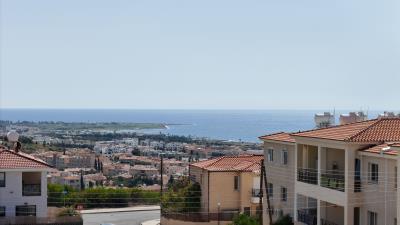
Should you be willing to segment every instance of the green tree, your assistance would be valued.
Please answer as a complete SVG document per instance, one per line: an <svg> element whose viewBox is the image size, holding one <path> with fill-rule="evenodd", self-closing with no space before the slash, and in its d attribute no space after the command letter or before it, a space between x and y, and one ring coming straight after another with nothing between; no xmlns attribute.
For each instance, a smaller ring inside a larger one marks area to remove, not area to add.
<svg viewBox="0 0 400 225"><path fill-rule="evenodd" d="M188 178L180 178L182 179L175 180L169 188L168 192L163 195L162 203L162 207L165 212L196 212L200 211L201 207L201 188L199 184L194 182L190 182Z"/></svg>

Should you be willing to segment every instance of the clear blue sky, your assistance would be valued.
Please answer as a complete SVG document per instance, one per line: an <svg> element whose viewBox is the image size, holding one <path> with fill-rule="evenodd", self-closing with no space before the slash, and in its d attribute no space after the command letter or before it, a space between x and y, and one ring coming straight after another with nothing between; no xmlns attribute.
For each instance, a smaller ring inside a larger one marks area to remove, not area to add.
<svg viewBox="0 0 400 225"><path fill-rule="evenodd" d="M400 0L267 0L259 1L211 0L109 1L91 0L37 1L1 0L1 75L0 108L133 108L156 109L330 109L357 109L361 107L373 109L400 109Z"/></svg>

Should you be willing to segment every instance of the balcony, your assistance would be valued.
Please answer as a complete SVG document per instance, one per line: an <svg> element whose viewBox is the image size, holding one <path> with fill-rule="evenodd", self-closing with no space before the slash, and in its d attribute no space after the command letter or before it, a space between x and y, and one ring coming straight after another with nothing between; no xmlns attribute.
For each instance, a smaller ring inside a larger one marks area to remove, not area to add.
<svg viewBox="0 0 400 225"><path fill-rule="evenodd" d="M305 183L314 184L318 184L318 170L316 169L298 168L298 176L297 180Z"/></svg>
<svg viewBox="0 0 400 225"><path fill-rule="evenodd" d="M307 225L317 225L317 220L318 222L317 216L313 214L312 210L298 210L298 221ZM319 224L324 225L339 225L336 223L322 218L320 219L321 223Z"/></svg>
<svg viewBox="0 0 400 225"><path fill-rule="evenodd" d="M260 195L260 189L254 189L253 187L252 192L252 197L259 197Z"/></svg>
<svg viewBox="0 0 400 225"><path fill-rule="evenodd" d="M260 197L259 199L260 195L260 189L256 189L254 188L252 189L251 198L251 202L254 203L259 203L260 201Z"/></svg>
<svg viewBox="0 0 400 225"><path fill-rule="evenodd" d="M324 187L340 191L344 192L345 188L345 177L343 172L341 171L326 171L325 173L321 173L321 178L320 176L321 182L321 186Z"/></svg>
<svg viewBox="0 0 400 225"><path fill-rule="evenodd" d="M303 223L307 225L317 225L317 218L315 210L298 210L298 221ZM314 211L314 213L311 212Z"/></svg>
<svg viewBox="0 0 400 225"><path fill-rule="evenodd" d="M23 172L22 175L22 196L41 196L41 172Z"/></svg>
<svg viewBox="0 0 400 225"><path fill-rule="evenodd" d="M41 196L41 185L39 184L24 184L22 189L23 191L22 195L25 196Z"/></svg>

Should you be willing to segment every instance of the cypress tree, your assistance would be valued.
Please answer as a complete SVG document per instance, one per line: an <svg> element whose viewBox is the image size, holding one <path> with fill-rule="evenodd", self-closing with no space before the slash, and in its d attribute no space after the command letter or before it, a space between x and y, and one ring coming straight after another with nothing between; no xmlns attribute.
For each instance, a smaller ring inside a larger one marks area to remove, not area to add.
<svg viewBox="0 0 400 225"><path fill-rule="evenodd" d="M85 188L84 180L83 175L83 171L81 170L80 185L81 190L84 190Z"/></svg>

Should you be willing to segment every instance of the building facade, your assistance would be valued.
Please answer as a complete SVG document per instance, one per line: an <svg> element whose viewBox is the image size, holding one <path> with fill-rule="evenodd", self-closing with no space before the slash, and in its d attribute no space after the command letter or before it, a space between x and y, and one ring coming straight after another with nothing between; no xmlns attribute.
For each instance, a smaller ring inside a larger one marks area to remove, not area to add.
<svg viewBox="0 0 400 225"><path fill-rule="evenodd" d="M304 225L380 225L397 224L398 212L397 202L398 202L397 186L399 163L397 151L399 145L395 143L400 141L400 119L392 118L382 118L326 128L282 135L267 135L260 138L264 140L265 150L265 159L267 174L267 179L274 183L278 176L277 185L286 185L293 190L288 192L288 198L293 198L285 204L276 206L275 197L275 184L270 208L274 207L283 210L283 214L292 216L294 223ZM284 149L292 149L293 155L288 154L288 164L285 171L271 159L271 154L276 155L275 150ZM289 143L282 145L272 146L274 141Z"/></svg>
<svg viewBox="0 0 400 225"><path fill-rule="evenodd" d="M190 164L189 172L191 180L200 184L202 193L201 198L201 202L202 212L213 213L221 212L236 213L246 213L250 215L256 215L259 211L259 199L258 195L260 186L260 165L263 156L244 155L242 156L226 156Z"/></svg>
<svg viewBox="0 0 400 225"><path fill-rule="evenodd" d="M47 172L52 169L48 164L43 161L32 157L26 154L8 150L0 149L0 217L15 217L24 216L47 217Z"/></svg>

